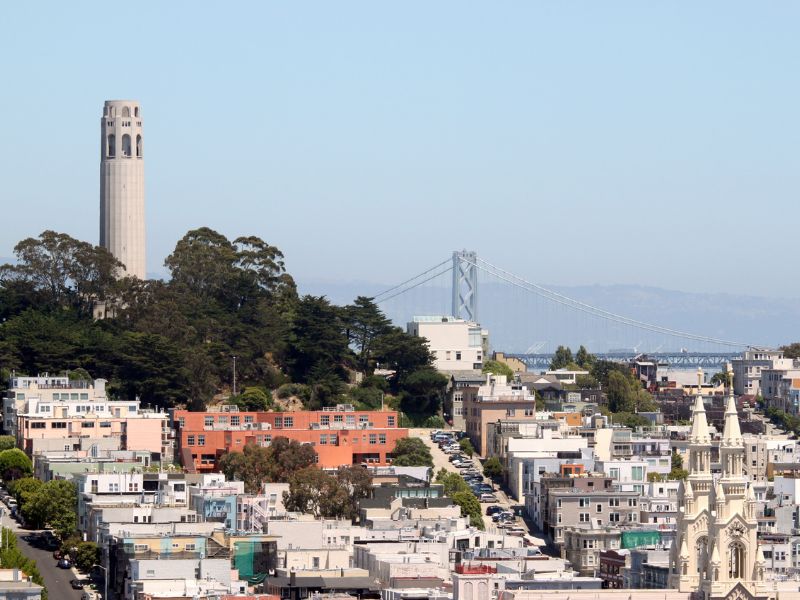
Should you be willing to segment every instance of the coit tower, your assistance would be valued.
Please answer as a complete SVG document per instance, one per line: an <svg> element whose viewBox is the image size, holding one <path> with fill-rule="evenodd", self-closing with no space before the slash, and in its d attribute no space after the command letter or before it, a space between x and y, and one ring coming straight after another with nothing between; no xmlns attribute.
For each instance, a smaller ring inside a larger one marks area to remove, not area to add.
<svg viewBox="0 0 800 600"><path fill-rule="evenodd" d="M127 100L111 100L104 103L101 125L100 219L100 245L109 250L125 267L124 274L137 277L143 280L146 276L145 251L144 174L142 123L141 109L138 102Z"/></svg>

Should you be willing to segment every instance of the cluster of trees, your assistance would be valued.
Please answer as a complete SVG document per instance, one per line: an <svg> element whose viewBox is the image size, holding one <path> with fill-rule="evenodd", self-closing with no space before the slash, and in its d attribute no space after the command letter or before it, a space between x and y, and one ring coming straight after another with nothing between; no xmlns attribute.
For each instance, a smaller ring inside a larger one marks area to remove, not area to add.
<svg viewBox="0 0 800 600"><path fill-rule="evenodd" d="M75 486L72 482L61 480L54 480L45 483L38 479L31 477L25 477L8 482L7 488L17 501L19 510L27 526L36 529L47 527L52 528L55 535L62 541L70 537L77 530L77 494Z"/></svg>
<svg viewBox="0 0 800 600"><path fill-rule="evenodd" d="M778 427L797 436L800 436L800 417L789 414L779 409L772 407L768 407L765 412L765 415Z"/></svg>
<svg viewBox="0 0 800 600"><path fill-rule="evenodd" d="M572 370L587 370L590 374L577 377L577 387L584 389L602 388L608 399L608 410L615 415L615 421L633 426L646 425L647 421L635 413L657 410L658 406L650 393L644 389L641 383L626 365L610 361L598 359L581 346L574 356L569 347L558 346L551 363L551 369L564 368Z"/></svg>
<svg viewBox="0 0 800 600"><path fill-rule="evenodd" d="M268 447L251 444L246 445L241 452L229 452L220 459L220 469L228 478L244 481L246 493L258 493L264 483L289 483L289 492L284 494L284 504L288 510L309 513L321 518L344 518L355 519L358 514L358 502L370 494L372 479L368 469L359 465L341 466L335 474L326 473L315 466L315 453L312 446L282 437L276 437Z"/></svg>
<svg viewBox="0 0 800 600"><path fill-rule="evenodd" d="M232 379L232 356L236 356L237 377L244 392L231 400L245 407L271 408L273 391L286 384L298 384L296 391L309 409L349 401L373 408L379 406L384 395L419 425L439 412L446 380L432 368L432 356L423 340L394 327L370 298L360 297L347 307L334 306L325 297L299 296L279 250L253 235L230 239L207 227L187 232L164 262L171 276L165 281L119 277L121 265L107 250L50 230L15 246L16 263L0 266L0 363L20 373L63 372L80 367L93 376L110 380L109 391L121 397L139 396L144 403L166 408L181 403L200 409L217 393L228 389ZM364 384L354 389L348 385L352 371L364 373ZM389 380L372 375L378 365L396 372ZM106 318L97 321L92 317L98 306L105 307Z"/></svg>
<svg viewBox="0 0 800 600"><path fill-rule="evenodd" d="M10 529L3 527L0 531L0 564L4 568L15 568L19 569L29 576L33 582L43 587L41 596L42 600L47 600L48 596L44 581L35 561L27 557L18 549L16 536Z"/></svg>
<svg viewBox="0 0 800 600"><path fill-rule="evenodd" d="M0 451L0 475L4 481L10 481L26 477L30 477L32 473L32 463L29 457L21 450L14 447ZM7 438L12 436L3 436Z"/></svg>
<svg viewBox="0 0 800 600"><path fill-rule="evenodd" d="M454 503L460 507L462 516L469 517L471 525L481 530L485 528L480 504L479 500L472 491L464 479L458 474L442 468L436 473L435 482L444 485L444 494L452 499Z"/></svg>

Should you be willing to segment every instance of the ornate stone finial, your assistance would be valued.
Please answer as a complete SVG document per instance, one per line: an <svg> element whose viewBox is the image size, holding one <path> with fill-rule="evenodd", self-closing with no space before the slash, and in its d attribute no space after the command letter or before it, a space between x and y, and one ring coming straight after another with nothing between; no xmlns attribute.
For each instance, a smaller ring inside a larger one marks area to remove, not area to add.
<svg viewBox="0 0 800 600"><path fill-rule="evenodd" d="M682 481L682 485L684 486L684 491L683 495L684 499L694 499L693 489L689 480L687 479Z"/></svg>

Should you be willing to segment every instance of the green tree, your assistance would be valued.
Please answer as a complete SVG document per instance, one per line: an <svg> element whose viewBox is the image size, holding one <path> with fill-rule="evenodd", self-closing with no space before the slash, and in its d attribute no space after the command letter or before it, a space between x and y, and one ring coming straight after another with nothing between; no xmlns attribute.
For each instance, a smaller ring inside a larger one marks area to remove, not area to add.
<svg viewBox="0 0 800 600"><path fill-rule="evenodd" d="M348 342L340 316L340 311L324 297L304 296L297 305L289 340L287 358L290 375L295 382L311 383L329 378L331 374L341 382L344 378L344 365L348 351Z"/></svg>
<svg viewBox="0 0 800 600"><path fill-rule="evenodd" d="M393 327L376 338L374 344L374 358L383 368L395 371L391 381L391 389L396 392L402 390L406 384L407 377L412 373L432 367L433 357L428 347L426 339L410 335L398 327Z"/></svg>
<svg viewBox="0 0 800 600"><path fill-rule="evenodd" d="M434 467L433 459L430 450L422 439L410 437L408 438L401 438L397 440L393 453L393 457L392 464L398 466L423 466Z"/></svg>
<svg viewBox="0 0 800 600"><path fill-rule="evenodd" d="M306 467L293 474L289 482L290 486L289 491L283 494L284 504L289 511L295 511L313 515L316 518L342 518L351 516L353 505L347 487L339 482L335 476L326 473L315 467Z"/></svg>
<svg viewBox="0 0 800 600"><path fill-rule="evenodd" d="M422 423L426 419L439 413L448 381L446 377L431 367L424 367L410 373L403 378L400 396L400 409L414 421Z"/></svg>
<svg viewBox="0 0 800 600"><path fill-rule="evenodd" d="M59 480L53 480L45 483L29 500L32 505L31 510L38 515L43 515L46 522L58 538L63 540L76 531L77 527L77 493L75 485L71 481Z"/></svg>
<svg viewBox="0 0 800 600"><path fill-rule="evenodd" d="M245 491L252 494L259 492L263 483L276 482L288 482L293 474L298 471L314 464L315 460L315 453L312 447L281 436L273 439L269 447L264 447L254 444L247 444L241 452L228 452L221 458L219 463L220 471L224 473L228 479L244 481Z"/></svg>
<svg viewBox="0 0 800 600"><path fill-rule="evenodd" d="M0 474L5 481L21 478L32 475L32 465L31 461L23 451L16 448L0 451Z"/></svg>
<svg viewBox="0 0 800 600"><path fill-rule="evenodd" d="M495 360L486 360L483 365L482 373L491 373L495 375L502 375L506 376L508 382L513 382L515 375L510 366L505 363Z"/></svg>
<svg viewBox="0 0 800 600"><path fill-rule="evenodd" d="M595 356L589 353L585 347L581 345L576 353L575 357L575 361L577 365L583 369L590 371L595 361Z"/></svg>
<svg viewBox="0 0 800 600"><path fill-rule="evenodd" d="M83 541L77 544L77 551L74 558L76 566L83 572L89 572L93 566L100 562L101 554L100 548L96 543L88 541Z"/></svg>
<svg viewBox="0 0 800 600"><path fill-rule="evenodd" d="M236 396L229 397L227 403L235 405L244 410L251 411L265 411L272 407L272 397L265 391L257 387L246 387L242 393Z"/></svg>
<svg viewBox="0 0 800 600"><path fill-rule="evenodd" d="M10 435L0 435L0 451L16 448L16 440L14 436Z"/></svg>
<svg viewBox="0 0 800 600"><path fill-rule="evenodd" d="M555 370L565 368L574 363L573 355L569 347L559 345L555 352L550 365L550 370Z"/></svg>
<svg viewBox="0 0 800 600"><path fill-rule="evenodd" d="M598 381L591 375L578 375L576 378L576 384L579 389L598 389Z"/></svg>
<svg viewBox="0 0 800 600"><path fill-rule="evenodd" d="M475 450L469 438L465 437L460 440L459 444L461 451L471 458L475 454Z"/></svg>
<svg viewBox="0 0 800 600"><path fill-rule="evenodd" d="M502 477L504 470L502 464L497 457L491 457L484 462L483 468L483 472L485 476L493 479L497 479Z"/></svg>
<svg viewBox="0 0 800 600"><path fill-rule="evenodd" d="M688 476L688 471L683 468L683 460L680 454L674 451L673 451L671 459L671 470L667 478L671 480L685 480Z"/></svg>
<svg viewBox="0 0 800 600"><path fill-rule="evenodd" d="M451 472L444 469L440 469L435 478L435 482L443 485L443 491L445 496L452 498L455 494L464 492L471 493L471 490L465 480L457 473Z"/></svg>
<svg viewBox="0 0 800 600"><path fill-rule="evenodd" d="M779 348L784 354L785 358L795 359L800 358L800 342L795 342L790 344L782 346Z"/></svg>
<svg viewBox="0 0 800 600"><path fill-rule="evenodd" d="M39 493L44 486L44 482L33 477L26 477L9 482L8 491L14 496L18 503L19 510L27 525L34 528L41 528L46 524L47 518L47 514L41 512L41 504L32 501Z"/></svg>
<svg viewBox="0 0 800 600"><path fill-rule="evenodd" d="M481 530L485 530L480 503L476 496L470 491L466 492L457 492L452 497L453 502L460 507L462 516L469 517L470 525Z"/></svg>
<svg viewBox="0 0 800 600"><path fill-rule="evenodd" d="M354 350L356 358L356 369L370 376L374 370L374 348L377 339L391 330L391 322L383 313L371 298L360 296L355 299L354 304L344 307L343 314L343 320L348 343Z"/></svg>
<svg viewBox="0 0 800 600"><path fill-rule="evenodd" d="M349 465L347 466L340 466L336 473L336 478L340 486L345 489L350 500L349 512L346 516L351 519L355 519L358 515L359 504L362 499L371 497L372 491L372 476L366 467L359 465Z"/></svg>

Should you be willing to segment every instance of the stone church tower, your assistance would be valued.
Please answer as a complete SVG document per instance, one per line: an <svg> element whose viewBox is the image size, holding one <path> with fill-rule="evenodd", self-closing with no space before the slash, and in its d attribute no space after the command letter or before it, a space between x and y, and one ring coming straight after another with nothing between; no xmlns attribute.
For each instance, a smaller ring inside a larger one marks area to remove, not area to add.
<svg viewBox="0 0 800 600"><path fill-rule="evenodd" d="M100 245L109 250L125 267L124 274L146 279L145 246L144 172L142 123L141 109L138 102L125 100L105 101L101 123L100 222Z"/></svg>
<svg viewBox="0 0 800 600"><path fill-rule="evenodd" d="M711 441L702 397L698 395L693 408L692 427L689 448L689 475L679 491L679 511L676 542L672 551L671 586L681 591L702 593L703 600L744 600L774 597L764 584L764 557L757 543L756 502L743 470L745 452L734 398L731 394L727 400L723 435L720 444L720 460L722 471L716 482L711 473Z"/></svg>

